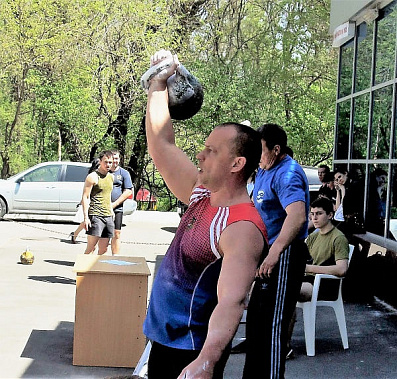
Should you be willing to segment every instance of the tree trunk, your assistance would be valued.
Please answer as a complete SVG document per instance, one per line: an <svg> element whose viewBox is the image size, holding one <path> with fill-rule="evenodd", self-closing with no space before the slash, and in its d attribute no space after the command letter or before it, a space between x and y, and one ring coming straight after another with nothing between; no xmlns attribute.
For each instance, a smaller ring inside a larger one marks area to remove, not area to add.
<svg viewBox="0 0 397 379"><path fill-rule="evenodd" d="M10 126L8 121L5 127L4 140L4 150L1 154L3 163L1 171L1 177L5 179L9 177L10 173L10 167L9 146L11 146L14 131L21 113L22 105L25 94L25 82L29 69L26 65L22 71L22 76L20 81L17 86L16 90L16 94L17 102L13 120Z"/></svg>
<svg viewBox="0 0 397 379"><path fill-rule="evenodd" d="M145 115L142 119L140 127L138 131L130 158L127 167L127 169L130 173L134 187L137 192L141 186L142 179L142 175L145 168L145 157L147 149L147 143L145 131Z"/></svg>

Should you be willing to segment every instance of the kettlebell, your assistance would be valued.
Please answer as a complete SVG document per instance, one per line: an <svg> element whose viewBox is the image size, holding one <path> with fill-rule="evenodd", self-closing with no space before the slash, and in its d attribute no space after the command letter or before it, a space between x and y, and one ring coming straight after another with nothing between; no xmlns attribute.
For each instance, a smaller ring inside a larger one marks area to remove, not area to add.
<svg viewBox="0 0 397 379"><path fill-rule="evenodd" d="M200 110L203 102L204 95L202 86L197 78L193 75L181 64L179 64L174 74L167 79L167 86L169 102L168 106L169 108L171 118L175 120L183 120L191 118ZM167 58L149 68L142 76L141 81L142 88L148 91L151 79L163 70L171 66L173 62L173 58Z"/></svg>
<svg viewBox="0 0 397 379"><path fill-rule="evenodd" d="M34 261L34 257L33 253L29 250L29 247L27 247L25 251L21 254L20 258L20 262L25 265L32 265Z"/></svg>

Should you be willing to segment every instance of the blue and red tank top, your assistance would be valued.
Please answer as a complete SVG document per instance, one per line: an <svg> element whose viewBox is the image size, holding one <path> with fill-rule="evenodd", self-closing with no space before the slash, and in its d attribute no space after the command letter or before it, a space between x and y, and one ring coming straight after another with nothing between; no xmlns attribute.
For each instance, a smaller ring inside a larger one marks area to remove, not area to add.
<svg viewBox="0 0 397 379"><path fill-rule="evenodd" d="M222 233L228 225L238 221L249 221L255 224L267 240L266 230L263 222L253 203L243 203L226 207L212 207L210 203L210 191L200 186L193 190L188 208L181 220L173 240L161 264L153 284L147 316L144 323L144 332L147 337L163 345L175 348L191 350L200 350L204 343L207 333L209 319L217 303L217 284L221 267L222 258L219 252L219 241Z"/></svg>

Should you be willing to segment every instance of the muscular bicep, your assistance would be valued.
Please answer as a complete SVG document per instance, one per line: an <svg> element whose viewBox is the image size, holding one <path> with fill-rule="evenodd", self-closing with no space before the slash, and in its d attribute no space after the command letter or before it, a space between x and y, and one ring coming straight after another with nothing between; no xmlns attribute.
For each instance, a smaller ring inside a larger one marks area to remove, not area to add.
<svg viewBox="0 0 397 379"><path fill-rule="evenodd" d="M245 221L241 221L228 226L222 234L220 242L221 253L223 254L223 260L221 272L218 284L218 299L220 302L224 301L236 303L244 302L246 296L255 277L255 273L264 248L264 239L261 233L252 222Z"/></svg>
<svg viewBox="0 0 397 379"><path fill-rule="evenodd" d="M285 208L286 214L287 212L287 217L289 217L293 218L297 221L302 224L305 222L307 217L306 212L306 207L304 202L302 201L298 201L290 204Z"/></svg>
<svg viewBox="0 0 397 379"><path fill-rule="evenodd" d="M89 175L88 175L85 181L83 189L83 199L86 198L88 199L90 196L90 194L95 183L95 177L91 174Z"/></svg>

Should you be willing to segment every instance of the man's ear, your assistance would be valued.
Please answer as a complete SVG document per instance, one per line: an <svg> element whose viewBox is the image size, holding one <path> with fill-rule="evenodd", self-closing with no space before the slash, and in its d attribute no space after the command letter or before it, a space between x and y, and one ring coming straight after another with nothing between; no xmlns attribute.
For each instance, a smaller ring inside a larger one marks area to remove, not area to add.
<svg viewBox="0 0 397 379"><path fill-rule="evenodd" d="M279 155L281 150L281 149L280 145L275 145L273 149L276 155Z"/></svg>
<svg viewBox="0 0 397 379"><path fill-rule="evenodd" d="M244 157L236 157L233 162L233 163L232 167L231 172L237 172L243 169L246 163L246 158Z"/></svg>

